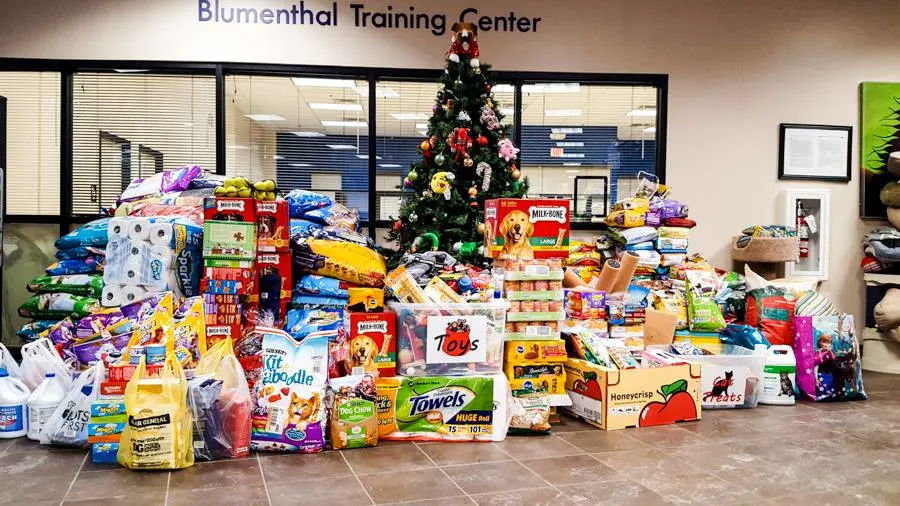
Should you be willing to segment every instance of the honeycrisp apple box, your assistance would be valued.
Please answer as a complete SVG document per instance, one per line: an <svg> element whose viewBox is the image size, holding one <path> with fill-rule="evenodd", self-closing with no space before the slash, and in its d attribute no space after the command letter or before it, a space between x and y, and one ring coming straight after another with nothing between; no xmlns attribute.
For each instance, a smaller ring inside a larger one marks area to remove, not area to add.
<svg viewBox="0 0 900 506"><path fill-rule="evenodd" d="M604 430L671 424L678 422L697 420L701 419L701 365L693 363L650 368L618 369L607 369L583 360L571 358L565 363L566 388L573 405L562 409Z"/></svg>

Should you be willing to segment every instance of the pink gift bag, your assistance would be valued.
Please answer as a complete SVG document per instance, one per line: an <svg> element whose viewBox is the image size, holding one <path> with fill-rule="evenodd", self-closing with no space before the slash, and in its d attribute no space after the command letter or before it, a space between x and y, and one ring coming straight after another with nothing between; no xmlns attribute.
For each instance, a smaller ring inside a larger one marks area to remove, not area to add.
<svg viewBox="0 0 900 506"><path fill-rule="evenodd" d="M796 378L800 391L813 401L834 400L861 400L867 398L863 386L859 344L856 338L853 315L841 314L836 316L794 316L794 352L797 364Z"/></svg>

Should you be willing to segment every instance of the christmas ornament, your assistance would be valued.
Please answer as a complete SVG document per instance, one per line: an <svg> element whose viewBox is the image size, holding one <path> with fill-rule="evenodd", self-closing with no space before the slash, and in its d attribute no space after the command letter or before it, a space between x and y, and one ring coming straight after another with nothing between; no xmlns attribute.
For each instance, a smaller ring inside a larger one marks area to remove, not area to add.
<svg viewBox="0 0 900 506"><path fill-rule="evenodd" d="M432 135L429 139L430 147L431 145L432 149L436 147L437 146L438 138L436 135Z"/></svg>
<svg viewBox="0 0 900 506"><path fill-rule="evenodd" d="M423 197L427 198L431 198L433 195L430 190L424 190L422 193Z"/></svg>
<svg viewBox="0 0 900 506"><path fill-rule="evenodd" d="M474 69L472 70L480 71L480 61L476 58L472 58L470 61L470 66Z"/></svg>
<svg viewBox="0 0 900 506"><path fill-rule="evenodd" d="M436 114L438 111L438 106L439 105L435 104L432 106L432 110L433 114Z"/></svg>
<svg viewBox="0 0 900 506"><path fill-rule="evenodd" d="M478 135L477 142L479 146L483 147L487 146L488 142L488 138L482 135Z"/></svg>
<svg viewBox="0 0 900 506"><path fill-rule="evenodd" d="M413 242L411 249L412 252L432 250L433 251L437 251L439 246L439 240L437 235L432 232L426 232L417 237Z"/></svg>
<svg viewBox="0 0 900 506"><path fill-rule="evenodd" d="M455 160L458 161L469 157L468 150L472 145L472 140L469 134L469 129L464 127L456 127L448 137L448 144L450 144L451 152L455 154Z"/></svg>
<svg viewBox="0 0 900 506"><path fill-rule="evenodd" d="M512 185L512 187L513 191L517 192L520 190L521 186L521 185L520 181L515 181Z"/></svg>
<svg viewBox="0 0 900 506"><path fill-rule="evenodd" d="M420 150L424 152L429 150L431 146L428 140L423 140L419 146Z"/></svg>
<svg viewBox="0 0 900 506"><path fill-rule="evenodd" d="M418 178L418 173L414 170L410 170L410 171L407 176L407 179L413 182L414 182L419 179Z"/></svg>
<svg viewBox="0 0 900 506"><path fill-rule="evenodd" d="M482 123L490 130L498 130L501 126L500 122L493 109L493 108L485 104L481 109L481 114L480 118Z"/></svg>
<svg viewBox="0 0 900 506"><path fill-rule="evenodd" d="M483 235L486 229L485 224L483 223L478 223L476 226L476 230L478 233Z"/></svg>
<svg viewBox="0 0 900 506"><path fill-rule="evenodd" d="M402 228L402 222L399 220L398 220L393 223L393 230L396 232L400 232L400 231Z"/></svg>
<svg viewBox="0 0 900 506"><path fill-rule="evenodd" d="M439 153L435 156L434 160L436 164L440 166L444 164L446 160L446 159L444 155Z"/></svg>
<svg viewBox="0 0 900 506"><path fill-rule="evenodd" d="M416 213L415 212L411 212L408 217L410 221L410 222L414 222L418 221L418 217Z"/></svg>
<svg viewBox="0 0 900 506"><path fill-rule="evenodd" d="M413 184L413 183L408 177L406 178L405 178L403 183L404 187L408 188L412 186Z"/></svg>
<svg viewBox="0 0 900 506"><path fill-rule="evenodd" d="M486 162L479 162L476 168L476 174L483 177L482 184L482 191L488 191L490 184L492 172L492 167Z"/></svg>
<svg viewBox="0 0 900 506"><path fill-rule="evenodd" d="M478 205L477 199L478 191L475 185L474 185L470 187L468 191L470 204L471 207L477 207Z"/></svg>
<svg viewBox="0 0 900 506"><path fill-rule="evenodd" d="M474 24L470 23L457 23L453 25L454 31L452 38L452 43L446 54L449 60L458 63L460 60L460 56L465 56L471 58L477 58L480 56L477 42L477 30Z"/></svg>
<svg viewBox="0 0 900 506"><path fill-rule="evenodd" d="M454 82L454 88L459 90L460 88L461 90L464 85L463 81L459 79L456 79Z"/></svg>
<svg viewBox="0 0 900 506"><path fill-rule="evenodd" d="M461 110L457 117L458 121L463 122L471 122L471 117L467 112L463 110L462 112Z"/></svg>
<svg viewBox="0 0 900 506"><path fill-rule="evenodd" d="M508 162L517 159L517 154L520 150L513 145L513 143L508 139L502 139L498 144L498 153L501 158Z"/></svg>
<svg viewBox="0 0 900 506"><path fill-rule="evenodd" d="M513 168L513 170L511 172L513 179L518 180L521 178L521 171L517 168Z"/></svg>
<svg viewBox="0 0 900 506"><path fill-rule="evenodd" d="M442 106L445 112L450 113L452 110L454 106L454 100L452 99L447 99L447 100L443 106Z"/></svg>
<svg viewBox="0 0 900 506"><path fill-rule="evenodd" d="M474 161L470 158L469 157L465 158L463 162L465 167L470 168L474 165Z"/></svg>
<svg viewBox="0 0 900 506"><path fill-rule="evenodd" d="M432 152L430 150L426 150L423 152L423 156L427 159L431 157L432 156Z"/></svg>
<svg viewBox="0 0 900 506"><path fill-rule="evenodd" d="M463 256L472 256L476 251L478 247L478 242L455 242L452 248L454 252L459 254ZM465 285L460 278L459 282ZM471 286L471 280L469 280L469 286ZM468 279L467 277L464 278Z"/></svg>
<svg viewBox="0 0 900 506"><path fill-rule="evenodd" d="M485 87L486 92L491 93L492 87L493 86L489 83L487 83L486 82Z"/></svg>
<svg viewBox="0 0 900 506"><path fill-rule="evenodd" d="M443 195L445 200L450 200L451 196L451 185L455 178L454 174L450 172L437 172L432 177L430 184L430 189L434 194Z"/></svg>

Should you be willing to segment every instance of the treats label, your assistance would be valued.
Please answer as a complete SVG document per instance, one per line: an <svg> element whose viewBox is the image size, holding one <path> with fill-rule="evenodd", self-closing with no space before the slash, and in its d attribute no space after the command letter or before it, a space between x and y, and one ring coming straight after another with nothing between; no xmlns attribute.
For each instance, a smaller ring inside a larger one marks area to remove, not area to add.
<svg viewBox="0 0 900 506"><path fill-rule="evenodd" d="M426 364L443 364L485 362L487 358L487 348L485 344L488 323L486 315L474 315L470 316L428 316L426 335Z"/></svg>
<svg viewBox="0 0 900 506"><path fill-rule="evenodd" d="M704 363L701 376L702 402L703 406L730 407L739 406L744 403L745 395L745 387L747 379L747 367L727 367Z"/></svg>

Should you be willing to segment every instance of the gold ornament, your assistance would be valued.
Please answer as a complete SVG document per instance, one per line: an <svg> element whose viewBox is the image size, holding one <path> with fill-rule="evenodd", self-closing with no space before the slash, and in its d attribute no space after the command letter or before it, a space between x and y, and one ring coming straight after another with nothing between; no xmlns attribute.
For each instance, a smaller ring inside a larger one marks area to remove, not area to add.
<svg viewBox="0 0 900 506"><path fill-rule="evenodd" d="M428 140L424 140L420 145L420 149L424 152L429 150L431 146Z"/></svg>
<svg viewBox="0 0 900 506"><path fill-rule="evenodd" d="M474 165L474 161L470 158L465 158L464 161L464 166L467 167L471 167Z"/></svg>
<svg viewBox="0 0 900 506"><path fill-rule="evenodd" d="M483 223L478 223L476 227L476 229L478 233L483 235L485 231L485 224Z"/></svg>
<svg viewBox="0 0 900 506"><path fill-rule="evenodd" d="M518 180L521 178L521 172L518 168L514 168L516 169L513 169L511 174L513 178L513 179Z"/></svg>
<svg viewBox="0 0 900 506"><path fill-rule="evenodd" d="M473 186L469 188L468 192L469 196L474 198L477 197L478 193L477 187L473 185Z"/></svg>

